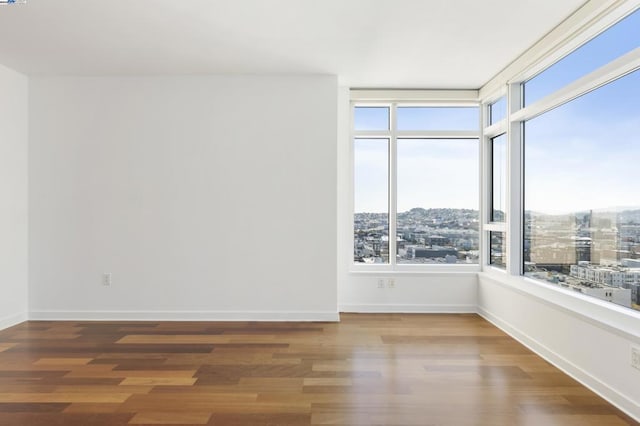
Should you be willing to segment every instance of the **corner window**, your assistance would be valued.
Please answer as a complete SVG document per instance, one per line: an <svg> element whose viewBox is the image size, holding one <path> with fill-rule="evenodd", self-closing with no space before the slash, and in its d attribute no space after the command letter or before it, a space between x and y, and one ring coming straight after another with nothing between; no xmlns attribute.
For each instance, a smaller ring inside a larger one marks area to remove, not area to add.
<svg viewBox="0 0 640 426"><path fill-rule="evenodd" d="M638 66L640 39L640 11L637 10L532 79L523 83L524 106L516 115L524 130L523 157L524 197L522 255L524 275L533 278L628 308L640 310L640 191L635 178L640 152L640 73ZM544 102L536 102L544 96Z"/></svg>

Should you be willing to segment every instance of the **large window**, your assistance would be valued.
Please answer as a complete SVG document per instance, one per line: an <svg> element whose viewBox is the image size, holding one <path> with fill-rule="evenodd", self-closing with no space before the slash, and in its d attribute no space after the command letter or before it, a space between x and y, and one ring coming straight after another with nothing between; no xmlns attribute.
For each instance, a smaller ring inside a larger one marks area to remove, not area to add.
<svg viewBox="0 0 640 426"><path fill-rule="evenodd" d="M640 156L640 33L640 12L636 11L522 85L524 100L512 123L523 122L523 190L522 255L524 275L626 307L640 310L640 187L636 178ZM499 246L498 240L492 240L492 260Z"/></svg>
<svg viewBox="0 0 640 426"><path fill-rule="evenodd" d="M353 119L354 201L354 260L356 264L410 265L477 264L479 257L479 108L474 106L425 106L391 103L387 105L354 105Z"/></svg>
<svg viewBox="0 0 640 426"><path fill-rule="evenodd" d="M577 291L629 307L639 308L637 299L632 299L632 290L640 285L640 186L637 178L640 155L640 71L636 71L525 123L525 216L524 255L526 275L563 285Z"/></svg>

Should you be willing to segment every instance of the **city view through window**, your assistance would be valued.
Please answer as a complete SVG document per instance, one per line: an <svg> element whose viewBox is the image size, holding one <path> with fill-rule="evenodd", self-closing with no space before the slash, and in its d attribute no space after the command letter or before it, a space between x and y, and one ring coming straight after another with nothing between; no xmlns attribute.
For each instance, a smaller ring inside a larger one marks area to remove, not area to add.
<svg viewBox="0 0 640 426"><path fill-rule="evenodd" d="M398 264L477 264L479 260L479 216L478 205L479 153L478 138L453 138L447 139L425 138L361 138L356 136L354 143L354 262L365 264L387 264L391 262L390 249L395 255L394 261ZM462 107L453 108L397 107L399 130L477 130L479 125L478 108ZM356 108L354 118L356 131L388 129L389 120L379 112L388 108ZM396 174L395 198L396 212L391 211L389 184L392 171ZM389 244L390 217L396 218L395 243ZM390 152L395 148L395 164L389 164Z"/></svg>
<svg viewBox="0 0 640 426"><path fill-rule="evenodd" d="M396 263L404 264L478 263L479 256L478 217L478 210L450 208L428 208L416 207L398 214ZM354 261L362 263L388 263L389 250L387 213L355 213L354 224Z"/></svg>

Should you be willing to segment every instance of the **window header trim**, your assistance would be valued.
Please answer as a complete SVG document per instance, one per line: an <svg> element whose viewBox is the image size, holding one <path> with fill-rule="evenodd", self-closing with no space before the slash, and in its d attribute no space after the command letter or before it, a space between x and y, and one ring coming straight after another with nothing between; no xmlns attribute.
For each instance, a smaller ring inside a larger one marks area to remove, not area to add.
<svg viewBox="0 0 640 426"><path fill-rule="evenodd" d="M367 89L350 89L350 97L352 102L389 102L414 103L419 106L479 106L479 90L383 90Z"/></svg>

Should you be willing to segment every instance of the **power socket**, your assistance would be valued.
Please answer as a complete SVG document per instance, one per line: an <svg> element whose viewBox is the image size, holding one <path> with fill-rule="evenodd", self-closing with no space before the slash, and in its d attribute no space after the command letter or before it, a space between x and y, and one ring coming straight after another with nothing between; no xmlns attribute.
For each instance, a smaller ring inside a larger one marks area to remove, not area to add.
<svg viewBox="0 0 640 426"><path fill-rule="evenodd" d="M389 278L387 282L388 289L389 288L395 288L395 278Z"/></svg>
<svg viewBox="0 0 640 426"><path fill-rule="evenodd" d="M111 286L112 280L112 274L110 273L103 273L102 285L105 286Z"/></svg>
<svg viewBox="0 0 640 426"><path fill-rule="evenodd" d="M631 366L639 370L640 370L640 347L632 346L631 349Z"/></svg>
<svg viewBox="0 0 640 426"><path fill-rule="evenodd" d="M385 288L385 284L383 279L378 279L378 285L377 285L379 289L383 289Z"/></svg>

